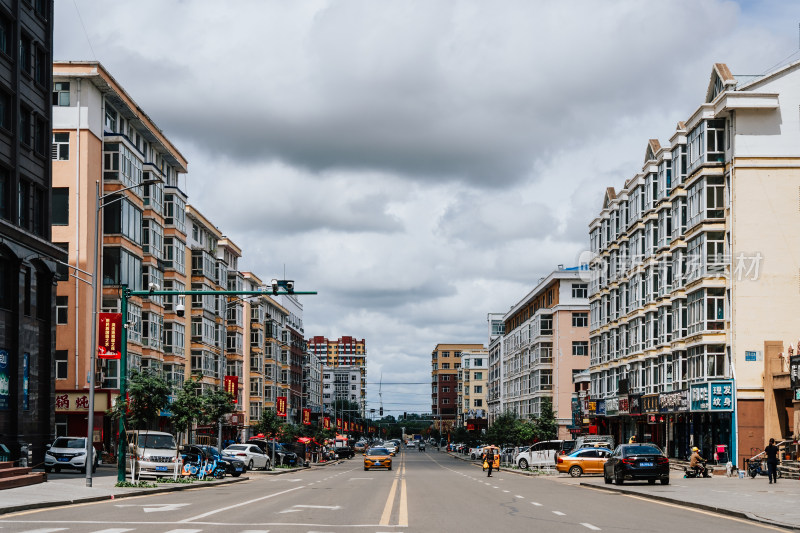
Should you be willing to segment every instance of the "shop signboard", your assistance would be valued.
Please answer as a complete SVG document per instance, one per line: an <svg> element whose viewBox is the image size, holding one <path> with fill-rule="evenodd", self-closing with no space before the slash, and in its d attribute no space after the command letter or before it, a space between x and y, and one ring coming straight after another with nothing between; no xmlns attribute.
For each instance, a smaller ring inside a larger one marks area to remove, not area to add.
<svg viewBox="0 0 800 533"><path fill-rule="evenodd" d="M797 391L800 387L800 355L790 357L790 372L791 386L793 390Z"/></svg>
<svg viewBox="0 0 800 533"><path fill-rule="evenodd" d="M586 410L589 416L595 416L597 413L597 400L595 399L589 399L587 402L587 408Z"/></svg>
<svg viewBox="0 0 800 533"><path fill-rule="evenodd" d="M628 406L630 415L635 416L633 415L638 415L642 414L641 399L642 399L641 395L628 395Z"/></svg>
<svg viewBox="0 0 800 533"><path fill-rule="evenodd" d="M618 398L609 398L605 400L605 410L607 416L618 416Z"/></svg>
<svg viewBox="0 0 800 533"><path fill-rule="evenodd" d="M331 428L330 421L330 417L324 417L323 420L323 429L326 430L330 430Z"/></svg>
<svg viewBox="0 0 800 533"><path fill-rule="evenodd" d="M121 313L99 313L98 322L99 322L98 333L98 352L97 357L100 359L121 359L121 343L122 317Z"/></svg>
<svg viewBox="0 0 800 533"><path fill-rule="evenodd" d="M629 396L621 396L618 400L618 413L621 415L625 415L629 414Z"/></svg>
<svg viewBox="0 0 800 533"><path fill-rule="evenodd" d="M659 394L651 394L649 395L645 395L641 397L642 411L644 413L655 413L659 412Z"/></svg>
<svg viewBox="0 0 800 533"><path fill-rule="evenodd" d="M685 412L689 411L689 389L684 389L682 390L669 392L660 394L659 411L662 413L666 413Z"/></svg>
<svg viewBox="0 0 800 533"><path fill-rule="evenodd" d="M709 383L704 383L702 384L695 384L690 386L691 404L691 411L707 411L710 409L709 394Z"/></svg>
<svg viewBox="0 0 800 533"><path fill-rule="evenodd" d="M605 416L606 414L606 400L597 400L596 403L596 415L601 416Z"/></svg>
<svg viewBox="0 0 800 533"><path fill-rule="evenodd" d="M303 408L302 411L302 423L305 425L310 425L311 423L311 412L310 408Z"/></svg>
<svg viewBox="0 0 800 533"><path fill-rule="evenodd" d="M733 411L733 382L729 380L724 381L712 381L710 384L710 411Z"/></svg>
<svg viewBox="0 0 800 533"><path fill-rule="evenodd" d="M0 350L0 411L7 410L9 409L10 399L10 381L9 358L8 352L5 350Z"/></svg>
<svg viewBox="0 0 800 533"><path fill-rule="evenodd" d="M276 397L276 412L277 416L282 417L287 417L287 397L283 396Z"/></svg>
<svg viewBox="0 0 800 533"><path fill-rule="evenodd" d="M228 375L224 377L223 383L224 387L224 390L232 396L232 403L237 405L238 397L238 376L234 375Z"/></svg>

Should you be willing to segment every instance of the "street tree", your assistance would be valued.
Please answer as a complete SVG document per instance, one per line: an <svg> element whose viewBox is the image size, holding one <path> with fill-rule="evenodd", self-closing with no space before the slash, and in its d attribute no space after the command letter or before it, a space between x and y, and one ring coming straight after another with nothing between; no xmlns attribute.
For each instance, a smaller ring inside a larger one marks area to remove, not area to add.
<svg viewBox="0 0 800 533"><path fill-rule="evenodd" d="M172 415L172 420L176 428L180 432L186 432L188 442L192 444L191 433L191 429L196 421L201 417L203 409L203 398L198 394L200 385L197 379L193 377L184 382L183 386L179 388L175 391L175 397L169 408Z"/></svg>
<svg viewBox="0 0 800 533"><path fill-rule="evenodd" d="M552 440L556 438L558 433L558 426L553 409L551 398L544 398L542 402L541 413L539 417L535 419L536 437L540 440Z"/></svg>
<svg viewBox="0 0 800 533"><path fill-rule="evenodd" d="M134 369L129 374L126 398L119 397L109 412L112 419L118 420L124 416L127 425L132 429L152 429L156 424L161 412L168 406L171 388L164 378L157 374L148 371L142 372Z"/></svg>
<svg viewBox="0 0 800 533"><path fill-rule="evenodd" d="M206 424L213 424L217 427L217 431L224 415L231 413L235 410L234 396L222 389L215 389L203 396L201 421Z"/></svg>
<svg viewBox="0 0 800 533"><path fill-rule="evenodd" d="M256 426L257 433L265 435L268 439L275 438L279 435L283 422L283 421L274 410L267 410L263 412L261 417Z"/></svg>
<svg viewBox="0 0 800 533"><path fill-rule="evenodd" d="M512 444L516 445L518 442L517 428L518 420L516 416L513 412L507 411L497 417L487 431L487 438L489 442L497 445Z"/></svg>

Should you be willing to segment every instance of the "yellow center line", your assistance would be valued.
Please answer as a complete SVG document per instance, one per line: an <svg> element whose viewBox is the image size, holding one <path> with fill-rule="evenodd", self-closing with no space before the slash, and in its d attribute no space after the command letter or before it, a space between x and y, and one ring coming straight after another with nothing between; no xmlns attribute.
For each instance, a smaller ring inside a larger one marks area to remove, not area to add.
<svg viewBox="0 0 800 533"><path fill-rule="evenodd" d="M382 514L381 519L379 524L382 526L388 526L391 515L394 499L395 497L398 480L397 476L396 476L391 487L390 492L388 497Z"/></svg>

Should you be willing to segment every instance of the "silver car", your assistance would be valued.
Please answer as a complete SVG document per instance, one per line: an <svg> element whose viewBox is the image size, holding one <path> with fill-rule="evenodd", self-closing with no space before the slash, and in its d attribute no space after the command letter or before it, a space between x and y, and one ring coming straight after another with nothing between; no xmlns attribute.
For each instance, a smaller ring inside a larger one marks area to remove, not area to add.
<svg viewBox="0 0 800 533"><path fill-rule="evenodd" d="M263 452L258 446L251 444L234 444L229 446L222 451L222 456L231 456L245 463L248 470L252 470L258 468L268 470L271 466L271 458Z"/></svg>
<svg viewBox="0 0 800 533"><path fill-rule="evenodd" d="M45 454L44 470L48 473L52 471L59 472L63 468L74 469L86 474L86 437L58 437L52 445L48 445ZM92 465L92 473L96 470L99 458L98 454L92 449L93 458L89 461Z"/></svg>

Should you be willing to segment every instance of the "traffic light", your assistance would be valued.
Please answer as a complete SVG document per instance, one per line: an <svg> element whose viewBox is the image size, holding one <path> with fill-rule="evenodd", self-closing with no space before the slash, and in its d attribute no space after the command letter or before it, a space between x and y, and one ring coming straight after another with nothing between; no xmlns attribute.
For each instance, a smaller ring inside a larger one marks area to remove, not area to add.
<svg viewBox="0 0 800 533"><path fill-rule="evenodd" d="M383 417L383 408L382 405L379 409L379 416Z"/></svg>
<svg viewBox="0 0 800 533"><path fill-rule="evenodd" d="M403 419L406 420L407 418L407 412L404 412Z"/></svg>

